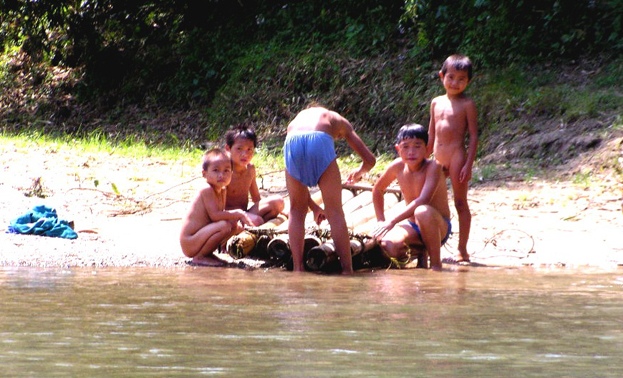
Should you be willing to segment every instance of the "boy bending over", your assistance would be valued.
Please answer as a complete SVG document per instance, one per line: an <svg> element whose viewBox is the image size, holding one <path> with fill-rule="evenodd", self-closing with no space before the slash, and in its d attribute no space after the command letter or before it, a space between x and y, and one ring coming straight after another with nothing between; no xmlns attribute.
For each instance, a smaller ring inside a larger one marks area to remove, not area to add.
<svg viewBox="0 0 623 378"><path fill-rule="evenodd" d="M395 147L400 157L390 163L373 188L373 202L378 225L373 234L379 241L381 247L388 256L402 261L409 258L410 246L424 246L430 258L430 265L433 270L441 270L442 266L440 255L441 246L446 242L451 232L450 214L445 179L441 166L433 160L427 159L427 151L428 133L422 125L412 124L400 127ZM405 210L392 219L386 219L384 212L384 193L388 186L396 179L406 203Z"/></svg>
<svg viewBox="0 0 623 378"><path fill-rule="evenodd" d="M361 167L349 174L347 182L356 182L375 165L376 159L355 131L349 121L336 112L317 106L311 106L299 113L290 123L287 128L287 134L284 146L284 155L286 166L286 184L290 199L290 214L288 227L290 247L292 252L294 272L304 271L303 256L305 229L304 220L309 207L313 210L315 218L318 223L326 216L331 228L331 233L342 268L342 274L353 274L352 259L348 231L342 206L342 187L340 170L337 164L334 144L334 140L345 139L349 145L362 159ZM324 211L312 201L308 187L319 185L323 199Z"/></svg>
<svg viewBox="0 0 623 378"><path fill-rule="evenodd" d="M232 162L228 153L224 149L216 148L205 153L202 168L202 174L209 186L200 191L194 200L188 213L183 221L180 236L180 244L183 252L187 257L191 257L193 264L207 266L222 266L224 262L216 258L213 254L220 244L225 241L231 236L239 233L244 229L242 225L250 225L251 221L245 212L241 210L225 210L227 186L230 182L232 177Z"/></svg>
<svg viewBox="0 0 623 378"><path fill-rule="evenodd" d="M257 146L257 138L253 128L242 124L228 131L225 136L226 144L226 150L230 153L233 165L233 175L230 183L228 187L227 199L225 208L228 210L240 209L246 211L248 216L252 223L251 226L258 226L269 220L274 218L282 212L284 208L284 200L277 196L273 196L265 198L261 198L256 179L256 171L255 167L251 162ZM249 207L249 196L253 204Z"/></svg>

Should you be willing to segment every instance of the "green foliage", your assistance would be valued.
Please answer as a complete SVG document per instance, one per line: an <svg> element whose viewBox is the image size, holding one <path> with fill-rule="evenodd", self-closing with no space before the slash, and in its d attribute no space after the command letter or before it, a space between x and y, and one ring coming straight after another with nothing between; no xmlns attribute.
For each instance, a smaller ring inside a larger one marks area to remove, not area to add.
<svg viewBox="0 0 623 378"><path fill-rule="evenodd" d="M340 111L353 122L377 153L391 150L396 129L407 121L427 124L430 99L443 92L437 74L441 60L456 50L470 55L476 66L476 78L467 89L478 105L483 154L495 146L494 137L510 123L523 118L550 117L567 123L621 107L621 96L608 94L608 87L620 84L623 69L617 57L623 49L623 0L578 2L553 0L397 1L350 0L308 1L154 0L137 2L113 0L71 0L49 1L12 0L0 2L0 42L4 48L0 79L3 89L2 130L36 129L50 134L88 136L97 131L118 142L133 134L148 146L155 144L174 145L207 140L218 140L225 129L238 122L252 122L260 131L267 149L278 149L286 122L312 99ZM574 58L602 55L615 61L600 72L586 74L594 84L578 88L577 83L565 83L563 71ZM146 118L158 119L155 108L173 111L196 109L202 116L163 127L147 125ZM532 123L523 119L517 127L520 136L538 132ZM101 125L114 125L111 129L101 130Z"/></svg>
<svg viewBox="0 0 623 378"><path fill-rule="evenodd" d="M588 2L549 0L495 0L457 1L406 0L403 23L412 25L419 50L430 51L433 57L443 57L458 51L468 55L481 64L487 66L512 62L531 63L564 57L576 57L603 51L621 51L623 47L621 40L623 12L623 0L592 1Z"/></svg>

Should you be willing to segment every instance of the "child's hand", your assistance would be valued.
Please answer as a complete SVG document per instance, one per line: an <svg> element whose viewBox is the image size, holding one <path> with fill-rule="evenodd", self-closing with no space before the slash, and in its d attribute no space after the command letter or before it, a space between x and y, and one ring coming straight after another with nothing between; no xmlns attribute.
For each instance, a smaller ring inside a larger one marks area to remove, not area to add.
<svg viewBox="0 0 623 378"><path fill-rule="evenodd" d="M471 180L472 171L471 168L466 165L461 169L459 176L459 182L465 182Z"/></svg>
<svg viewBox="0 0 623 378"><path fill-rule="evenodd" d="M317 206L312 209L314 216L314 220L318 226L319 225L320 225L322 221L326 219L326 216L324 211L321 207Z"/></svg>
<svg viewBox="0 0 623 378"><path fill-rule="evenodd" d="M383 222L378 222L377 227L372 231L373 237L377 240L381 238L394 227L394 223L390 221L381 221Z"/></svg>
<svg viewBox="0 0 623 378"><path fill-rule="evenodd" d="M363 175L363 171L362 173L361 170L357 170L350 172L349 175L348 174L346 182L348 184L353 184L358 182L362 179Z"/></svg>
<svg viewBox="0 0 623 378"><path fill-rule="evenodd" d="M236 221L234 226L233 229L233 234L237 235L244 231L245 229L244 225L240 221Z"/></svg>
<svg viewBox="0 0 623 378"><path fill-rule="evenodd" d="M244 225L249 226L254 226L253 222L246 212L242 210L235 210L236 214L237 212L239 216L238 220Z"/></svg>

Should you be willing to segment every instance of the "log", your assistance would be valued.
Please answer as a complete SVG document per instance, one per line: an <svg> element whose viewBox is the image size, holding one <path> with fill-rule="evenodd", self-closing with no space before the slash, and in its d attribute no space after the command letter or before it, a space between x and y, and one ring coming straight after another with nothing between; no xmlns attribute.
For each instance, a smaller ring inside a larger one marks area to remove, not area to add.
<svg viewBox="0 0 623 378"><path fill-rule="evenodd" d="M316 191L318 192L312 194L311 197L314 202L320 206L322 206L323 202L322 196L320 191ZM283 222L283 223L276 227L276 231L282 231L287 232L288 226L288 222ZM312 212L308 210L308 213L306 219L306 223L308 218L312 220L313 222L313 214ZM289 208L287 208L287 211L289 215Z"/></svg>
<svg viewBox="0 0 623 378"><path fill-rule="evenodd" d="M319 271L324 270L330 266L334 265L338 258L333 240L329 240L326 242L312 248L305 254L305 264L307 269L311 271ZM356 239L350 239L350 245L351 255L354 256L365 251L366 247L371 248L366 242Z"/></svg>
<svg viewBox="0 0 623 378"><path fill-rule="evenodd" d="M367 206L372 203L372 192L368 191L356 195L351 199L346 202L343 206L343 210L345 215L347 216L355 211L359 209Z"/></svg>
<svg viewBox="0 0 623 378"><path fill-rule="evenodd" d="M346 219L349 230L354 231L359 226L371 220L376 218L374 207L372 203L355 211L349 215L346 216ZM394 206L398 202L398 198L394 194L386 193L384 196L384 208L386 211L390 208Z"/></svg>
<svg viewBox="0 0 623 378"><path fill-rule="evenodd" d="M367 191L372 191L373 186L368 184L362 183L357 184L343 184L343 188L353 191L356 194L360 192ZM386 187L386 193L391 193L395 195L399 199L397 200L402 200L402 193L398 187Z"/></svg>
<svg viewBox="0 0 623 378"><path fill-rule="evenodd" d="M287 265L291 259L291 252L289 243L289 239L287 233L282 235L278 235L268 242L267 248L267 252L272 265ZM306 235L304 241L304 256L309 250L318 246L321 244L321 240L317 237L312 235Z"/></svg>
<svg viewBox="0 0 623 378"><path fill-rule="evenodd" d="M271 236L273 229L287 221L287 217L283 214L279 214L278 216L257 227L247 229L237 235L232 236L227 242L226 247L226 251L232 258L237 259L243 258L249 255L256 247L260 238L264 236L269 237Z"/></svg>
<svg viewBox="0 0 623 378"><path fill-rule="evenodd" d="M355 237L350 240L351 252L351 256L355 256L359 254L370 250L376 246L378 242L370 235L377 223L372 204L367 207L360 209L362 214L360 217L367 220L355 226L352 232ZM313 248L305 255L305 263L308 269L314 271L323 270L333 265L338 259L333 240L329 240L322 244ZM390 198L385 198L385 213L387 217L392 217L403 211L405 204L403 200L396 204L397 199L393 194L385 193Z"/></svg>

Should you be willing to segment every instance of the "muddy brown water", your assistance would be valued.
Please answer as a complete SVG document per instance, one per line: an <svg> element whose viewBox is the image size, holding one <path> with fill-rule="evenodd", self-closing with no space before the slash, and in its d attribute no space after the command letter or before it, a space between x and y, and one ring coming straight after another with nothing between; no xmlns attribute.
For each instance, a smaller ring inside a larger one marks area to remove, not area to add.
<svg viewBox="0 0 623 378"><path fill-rule="evenodd" d="M352 277L312 274L297 274L276 270L250 270L214 268L163 269L145 268L89 268L53 269L0 267L0 300L4 307L0 313L0 358L3 376L118 376L139 377L224 376L279 377L527 376L618 377L623 367L623 269L610 269L460 268L440 273L418 269L361 272Z"/></svg>

